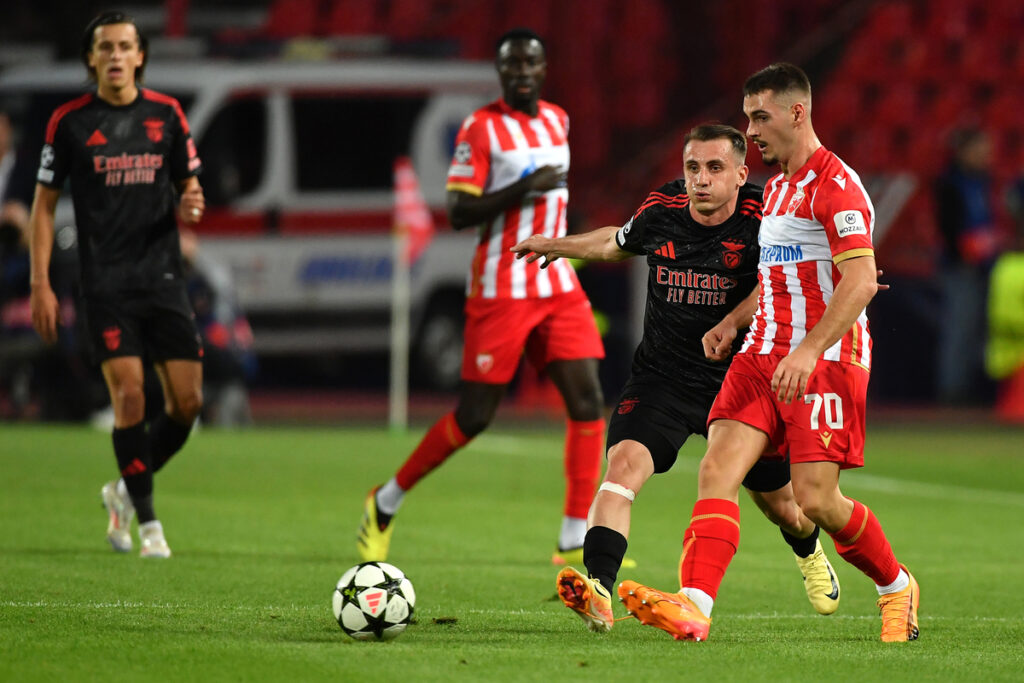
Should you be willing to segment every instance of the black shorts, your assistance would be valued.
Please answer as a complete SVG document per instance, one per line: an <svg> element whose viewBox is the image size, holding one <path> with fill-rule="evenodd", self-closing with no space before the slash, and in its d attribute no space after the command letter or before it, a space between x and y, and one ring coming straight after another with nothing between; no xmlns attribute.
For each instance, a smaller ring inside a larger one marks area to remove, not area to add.
<svg viewBox="0 0 1024 683"><path fill-rule="evenodd" d="M201 360L203 352L201 340L184 285L176 283L156 289L125 292L114 294L87 294L83 298L84 327L92 361L98 364L115 357L138 356L152 362L171 360Z"/></svg>
<svg viewBox="0 0 1024 683"><path fill-rule="evenodd" d="M668 471L677 459L678 451L693 433L707 437L707 418L715 396L713 392L690 389L661 377L633 375L628 381L612 414L608 428L607 449L624 440L633 440L642 444L650 451L656 474ZM788 460L762 460L758 461L744 479L743 485L750 490L765 492L777 490L790 481Z"/></svg>

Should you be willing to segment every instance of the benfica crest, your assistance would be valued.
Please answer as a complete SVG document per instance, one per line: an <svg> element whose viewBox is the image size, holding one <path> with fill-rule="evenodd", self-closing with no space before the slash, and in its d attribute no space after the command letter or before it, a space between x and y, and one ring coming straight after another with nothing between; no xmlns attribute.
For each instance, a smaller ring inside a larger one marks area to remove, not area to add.
<svg viewBox="0 0 1024 683"><path fill-rule="evenodd" d="M119 348L121 339L121 330L117 327L111 327L103 330L102 334L106 346L109 351L114 351Z"/></svg>
<svg viewBox="0 0 1024 683"><path fill-rule="evenodd" d="M147 136L152 142L157 143L161 141L163 136L163 129L164 121L160 119L152 118L143 121L146 131Z"/></svg>
<svg viewBox="0 0 1024 683"><path fill-rule="evenodd" d="M618 414L622 415L630 413L639 402L639 398L630 397L628 398L624 398L619 404L617 410Z"/></svg>
<svg viewBox="0 0 1024 683"><path fill-rule="evenodd" d="M746 244L735 242L724 241L720 244L725 248L722 257L723 264L730 269L734 269L738 267L742 260L742 256L741 251L745 248Z"/></svg>

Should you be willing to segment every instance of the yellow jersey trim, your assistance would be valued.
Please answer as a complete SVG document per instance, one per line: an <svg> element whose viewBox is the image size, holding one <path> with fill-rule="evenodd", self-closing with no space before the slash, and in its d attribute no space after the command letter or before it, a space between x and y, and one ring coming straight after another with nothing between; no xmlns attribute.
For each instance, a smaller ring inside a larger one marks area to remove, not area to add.
<svg viewBox="0 0 1024 683"><path fill-rule="evenodd" d="M446 190L451 191L460 191L475 196L481 196L483 193L483 189L473 184L457 182L451 182L446 185Z"/></svg>
<svg viewBox="0 0 1024 683"><path fill-rule="evenodd" d="M848 259L874 255L873 248L858 248L846 251L836 255L833 257L833 261L836 265Z"/></svg>

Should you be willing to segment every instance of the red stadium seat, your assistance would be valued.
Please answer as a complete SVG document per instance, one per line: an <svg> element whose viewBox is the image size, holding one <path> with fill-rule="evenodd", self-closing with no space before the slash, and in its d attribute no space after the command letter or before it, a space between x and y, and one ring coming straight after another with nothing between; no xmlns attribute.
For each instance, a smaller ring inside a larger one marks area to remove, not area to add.
<svg viewBox="0 0 1024 683"><path fill-rule="evenodd" d="M318 14L320 7L320 0L275 0L268 9L267 18L263 32L268 38L282 39L315 35L320 28Z"/></svg>
<svg viewBox="0 0 1024 683"><path fill-rule="evenodd" d="M389 37L402 41L431 37L432 19L435 15L435 2L431 0L390 0L386 18L386 32Z"/></svg>
<svg viewBox="0 0 1024 683"><path fill-rule="evenodd" d="M918 30L915 24L913 7L910 2L892 2L879 5L869 16L863 30L863 34L869 34L874 42L887 42L891 40L904 39Z"/></svg>
<svg viewBox="0 0 1024 683"><path fill-rule="evenodd" d="M324 30L329 35L368 35L381 33L383 21L377 12L379 3L374 0L331 0L324 26Z"/></svg>
<svg viewBox="0 0 1024 683"><path fill-rule="evenodd" d="M496 17L501 31L516 27L528 27L537 33L549 43L556 37L551 35L552 27L552 13L551 2L547 0L534 0L529 3L514 2L506 3L496 11L491 10ZM475 3L479 6L486 3Z"/></svg>
<svg viewBox="0 0 1024 683"><path fill-rule="evenodd" d="M848 82L832 81L821 95L815 94L813 104L812 113L816 128L820 128L822 132L835 130L855 123L862 115L863 101L861 88Z"/></svg>
<svg viewBox="0 0 1024 683"><path fill-rule="evenodd" d="M885 89L881 91L869 113L875 126L904 126L911 125L923 115L920 105L920 99L917 86L911 82L904 82L896 81L888 84Z"/></svg>

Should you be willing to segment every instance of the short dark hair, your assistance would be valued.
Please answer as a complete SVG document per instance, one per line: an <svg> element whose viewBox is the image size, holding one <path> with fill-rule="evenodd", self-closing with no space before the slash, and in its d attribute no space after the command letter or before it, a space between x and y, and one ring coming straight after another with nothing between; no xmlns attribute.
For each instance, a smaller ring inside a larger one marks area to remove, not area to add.
<svg viewBox="0 0 1024 683"><path fill-rule="evenodd" d="M955 155L960 155L969 147L979 141L987 137L987 133L980 127L973 125L958 128L952 131L949 136L949 144Z"/></svg>
<svg viewBox="0 0 1024 683"><path fill-rule="evenodd" d="M745 161L747 152L746 136L737 129L729 125L713 123L697 125L689 131L684 138L683 149L691 140L704 141L711 141L721 139L725 139L729 141L740 159Z"/></svg>
<svg viewBox="0 0 1024 683"><path fill-rule="evenodd" d="M546 52L546 46L543 39L535 32L529 28L521 27L517 27L509 30L502 34L497 40L495 44L495 56L497 56L502 46L508 41L521 40L529 41L536 40Z"/></svg>
<svg viewBox="0 0 1024 683"><path fill-rule="evenodd" d="M134 26L138 37L139 47L143 54L143 63L135 70L135 81L142 84L146 64L148 60L148 40L141 30L133 17L121 11L111 10L101 13L89 22L83 34L80 49L80 57L88 72L90 80L96 81L95 69L89 65L88 56L92 49L96 29L101 26L116 24L130 24Z"/></svg>
<svg viewBox="0 0 1024 683"><path fill-rule="evenodd" d="M746 81L743 88L743 95L747 96L770 90L776 93L785 93L795 91L801 92L810 96L811 92L810 82L805 72L799 67L790 63L780 62L770 65L750 76Z"/></svg>

